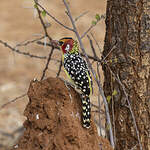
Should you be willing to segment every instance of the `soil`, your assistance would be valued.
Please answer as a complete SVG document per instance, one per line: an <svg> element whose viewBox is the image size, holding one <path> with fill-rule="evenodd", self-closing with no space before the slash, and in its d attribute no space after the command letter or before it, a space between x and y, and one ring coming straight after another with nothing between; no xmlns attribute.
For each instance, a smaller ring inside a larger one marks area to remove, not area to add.
<svg viewBox="0 0 150 150"><path fill-rule="evenodd" d="M88 129L82 127L82 123L81 118L82 110L80 96L74 89L67 85L67 87L62 80L58 78L51 78L51 77L47 79L42 81L32 81L29 88L28 92L29 102L25 110L24 115L28 118L24 123L25 130L24 134L15 146L14 150L100 150L100 146L104 150L112 150L107 139L99 138L96 127L93 121L91 121L91 127Z"/></svg>

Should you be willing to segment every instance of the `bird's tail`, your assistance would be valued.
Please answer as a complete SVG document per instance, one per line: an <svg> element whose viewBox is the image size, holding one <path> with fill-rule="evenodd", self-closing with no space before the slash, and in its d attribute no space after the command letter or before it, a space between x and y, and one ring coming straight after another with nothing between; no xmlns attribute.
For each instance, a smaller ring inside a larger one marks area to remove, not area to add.
<svg viewBox="0 0 150 150"><path fill-rule="evenodd" d="M82 111L83 115L82 117L83 119L83 127L88 128L90 128L90 125L91 113L90 98L86 96L82 95L82 105L83 113Z"/></svg>

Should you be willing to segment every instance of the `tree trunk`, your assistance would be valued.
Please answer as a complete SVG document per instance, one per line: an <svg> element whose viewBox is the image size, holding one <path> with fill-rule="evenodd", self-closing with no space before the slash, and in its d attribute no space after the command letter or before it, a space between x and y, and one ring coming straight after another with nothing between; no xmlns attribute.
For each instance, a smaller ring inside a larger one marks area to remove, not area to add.
<svg viewBox="0 0 150 150"><path fill-rule="evenodd" d="M106 32L104 49L103 53L103 57L106 57L109 52L110 52L103 67L105 79L104 80L104 87L105 95L111 97L109 104L115 140L116 148L117 150L140 149L138 137L137 133L135 129L135 124L133 120L127 99L129 100L135 119L139 133L139 137L143 150L147 150L150 149L150 88L150 0L107 0L106 25ZM119 83L116 79L120 80L123 85L119 84ZM112 51L113 45L114 47Z"/></svg>

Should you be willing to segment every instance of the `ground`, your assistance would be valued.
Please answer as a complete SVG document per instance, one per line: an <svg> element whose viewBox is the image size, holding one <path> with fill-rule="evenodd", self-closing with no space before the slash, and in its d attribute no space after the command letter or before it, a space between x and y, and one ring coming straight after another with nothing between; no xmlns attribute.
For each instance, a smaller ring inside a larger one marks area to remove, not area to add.
<svg viewBox="0 0 150 150"><path fill-rule="evenodd" d="M68 84L67 87L63 80L58 78L54 78L50 77L42 81L32 81L29 88L28 92L29 102L25 110L24 115L28 118L24 123L25 130L23 135L20 139L15 145L13 150L94 150L99 150L100 148L104 150L112 150L111 146L107 140L99 137L96 126L93 120L93 115L91 121L91 127L88 129L82 127L82 107L80 99L80 95L72 88Z"/></svg>
<svg viewBox="0 0 150 150"><path fill-rule="evenodd" d="M27 92L30 82L34 77L40 79L43 69L45 65L46 61L32 58L26 56L18 55L2 45L0 45L0 97L0 107L4 104L13 99ZM8 43L13 46L24 41L34 39L38 37L43 33L43 29L33 8L33 3L29 0L16 0L12 2L8 0L1 0L0 11L1 24L0 25L0 40L6 41ZM2 109L0 109L0 148L12 146L16 139L15 137L21 136L18 134L21 129L18 127L21 127L26 118L23 114L25 108L28 102L28 98L27 96L15 102L8 105ZM82 12L88 11L87 15L81 18L82 19L76 23L81 35L89 27L94 19L96 13L102 14L105 13L106 2L103 0L100 3L99 0L95 0L88 2L88 4L86 0L78 0L70 2L70 6L74 17L79 16ZM42 2L47 9L56 17L61 21L70 27L70 21L68 21L62 1L53 1L43 0ZM58 39L65 36L71 36L75 37L74 34L58 25L49 18L48 17L44 20L50 22L51 26L49 29L49 35L54 39ZM25 47L18 47L19 50L32 53L37 55L48 56L49 48L45 48L36 44L32 44ZM102 49L103 46L103 41L105 33L105 26L104 21L101 21L92 31L99 44ZM46 74L46 78L50 76L55 77L58 69L58 62L54 61L51 61L49 68ZM85 46L88 53L91 54L89 43L86 37L83 41ZM61 59L61 55L59 51L55 51L53 57L55 59ZM95 86L94 90L94 94L91 99L96 101L97 97L97 90ZM60 77L64 77L64 72L62 72ZM97 49L97 54L100 55L99 51Z"/></svg>

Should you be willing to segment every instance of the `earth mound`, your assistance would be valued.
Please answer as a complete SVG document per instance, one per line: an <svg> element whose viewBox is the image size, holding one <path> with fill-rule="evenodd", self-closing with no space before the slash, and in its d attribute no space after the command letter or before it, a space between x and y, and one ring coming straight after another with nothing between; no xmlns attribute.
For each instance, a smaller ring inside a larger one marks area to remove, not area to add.
<svg viewBox="0 0 150 150"><path fill-rule="evenodd" d="M13 150L101 150L99 149L106 150L112 150L112 149L107 140L98 136L96 127L93 121L91 121L91 129L86 129L82 127L82 110L80 96L74 89L69 86L66 86L63 81L57 78L51 78L51 77L47 79L42 81L32 81L29 88L28 92L29 102L25 110L24 115L28 118L24 123L25 130L23 136L19 140L17 144L13 148Z"/></svg>

